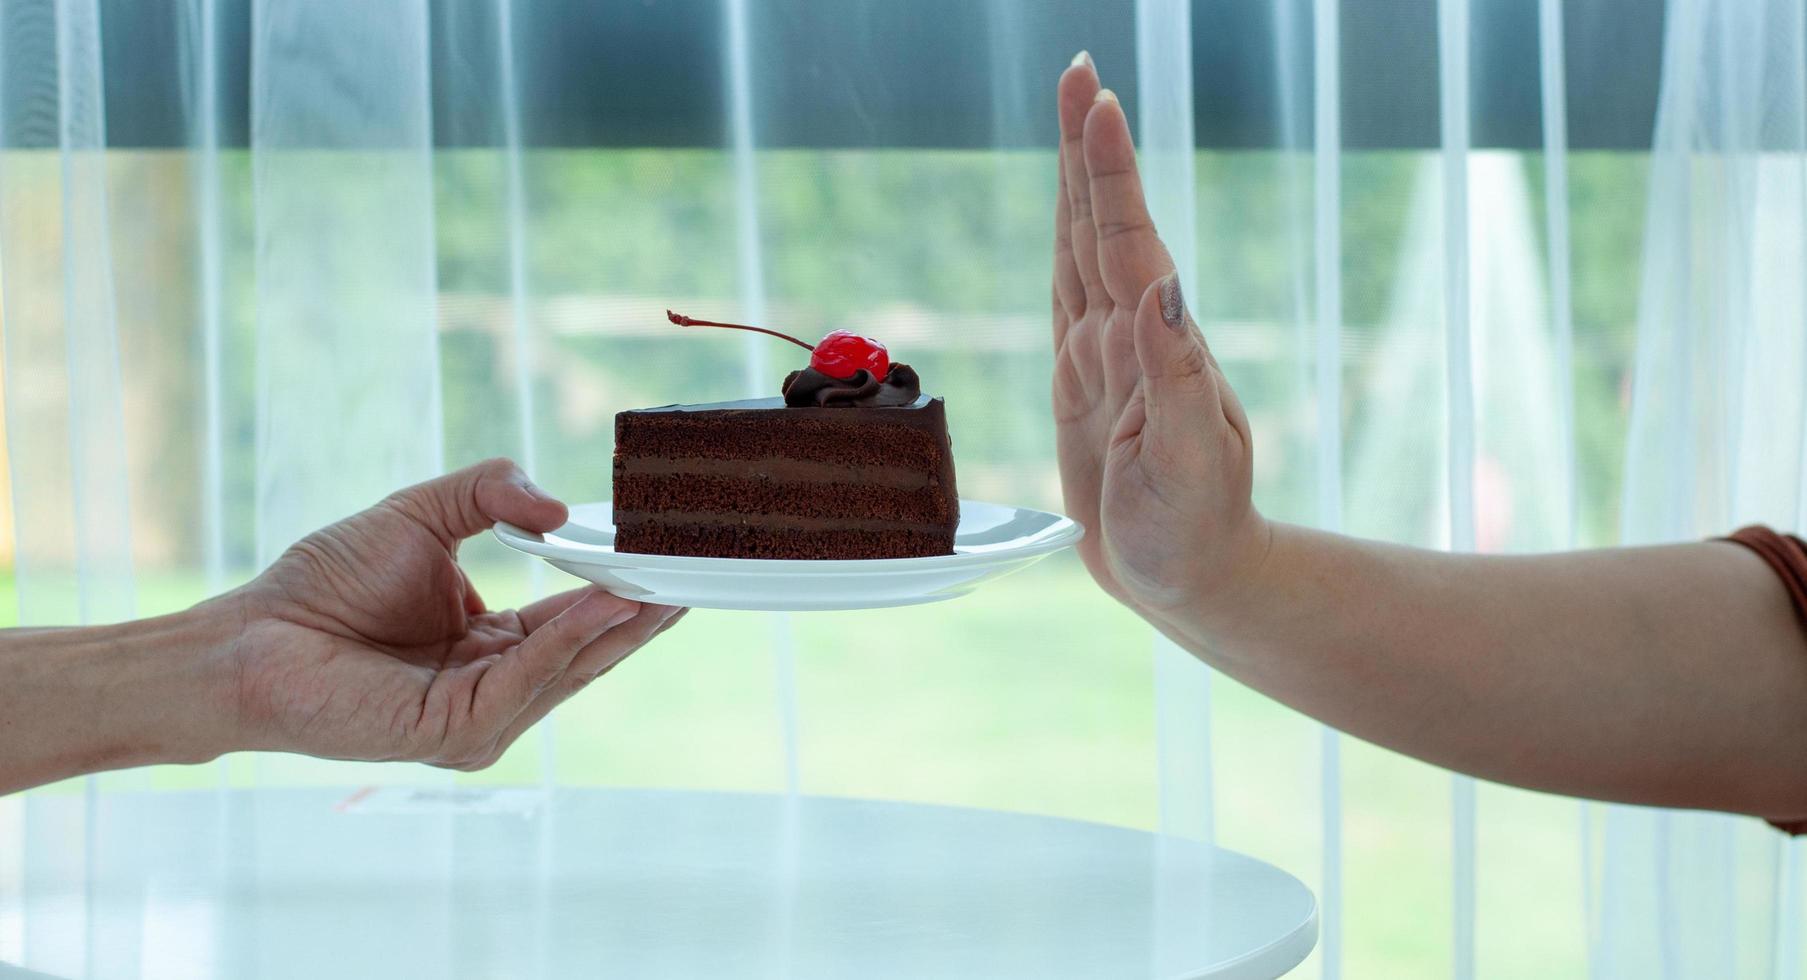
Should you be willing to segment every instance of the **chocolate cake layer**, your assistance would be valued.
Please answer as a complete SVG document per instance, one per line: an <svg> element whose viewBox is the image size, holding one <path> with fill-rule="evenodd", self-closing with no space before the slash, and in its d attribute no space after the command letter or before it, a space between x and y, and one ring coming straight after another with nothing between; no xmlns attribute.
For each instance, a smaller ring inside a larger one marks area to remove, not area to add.
<svg viewBox="0 0 1807 980"><path fill-rule="evenodd" d="M928 557L951 554L952 534L904 530L801 530L789 528L723 524L644 523L618 528L615 549L629 553L693 556L805 560Z"/></svg>
<svg viewBox="0 0 1807 980"><path fill-rule="evenodd" d="M743 513L696 510L672 510L651 512L616 512L629 526L648 523L746 526L777 530L823 531L852 530L881 532L908 531L931 534L940 532L940 525L928 522L916 522L877 517L856 518L846 517L831 518L785 515L762 515L755 520Z"/></svg>
<svg viewBox="0 0 1807 980"><path fill-rule="evenodd" d="M786 407L777 399L646 409L620 413L616 421L615 490L616 550L624 552L710 556L807 559L901 557L951 554L959 504L942 401L924 396L902 407Z"/></svg>
<svg viewBox="0 0 1807 980"><path fill-rule="evenodd" d="M621 412L616 417L617 462L639 458L678 459L794 459L826 464L882 466L945 475L950 483L953 472L942 400L923 395L909 406L881 408L844 407L820 408L785 407L778 398L695 405L678 405Z"/></svg>
<svg viewBox="0 0 1807 980"><path fill-rule="evenodd" d="M934 486L910 491L857 482L833 483L818 482L794 483L762 476L732 477L628 477L618 482L614 502L617 524L632 517L623 515L688 511L779 517L786 516L832 520L879 516L886 520L916 524L945 525L956 517L952 502Z"/></svg>
<svg viewBox="0 0 1807 980"><path fill-rule="evenodd" d="M627 477L682 477L743 479L751 475L792 483L852 483L905 490L923 489L934 485L933 475L922 471L891 465L858 465L770 457L757 459L745 458L720 459L704 458L637 458L624 461L621 472Z"/></svg>

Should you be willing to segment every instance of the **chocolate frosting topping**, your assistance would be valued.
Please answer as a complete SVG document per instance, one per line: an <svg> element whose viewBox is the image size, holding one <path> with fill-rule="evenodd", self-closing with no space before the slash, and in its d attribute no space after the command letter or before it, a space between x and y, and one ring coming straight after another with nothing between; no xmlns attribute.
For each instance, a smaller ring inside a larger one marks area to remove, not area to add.
<svg viewBox="0 0 1807 980"><path fill-rule="evenodd" d="M851 379L837 379L811 368L792 372L786 379L782 388L785 404L790 407L903 407L912 404L920 395L920 380L915 371L905 364L893 364L882 382L869 371L861 370Z"/></svg>

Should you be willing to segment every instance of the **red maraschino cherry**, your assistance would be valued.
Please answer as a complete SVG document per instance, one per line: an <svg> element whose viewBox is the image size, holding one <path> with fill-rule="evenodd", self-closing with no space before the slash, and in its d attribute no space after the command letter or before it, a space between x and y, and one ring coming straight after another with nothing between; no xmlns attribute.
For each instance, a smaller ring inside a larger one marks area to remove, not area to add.
<svg viewBox="0 0 1807 980"><path fill-rule="evenodd" d="M853 380L862 369L868 371L881 381L888 375L890 364L887 348L880 341L843 330L831 331L818 345L812 346L794 337L761 327L696 319L667 310L668 319L678 326L708 326L757 332L785 340L811 351L810 366L823 374L838 380Z"/></svg>
<svg viewBox="0 0 1807 980"><path fill-rule="evenodd" d="M855 378L860 370L866 370L881 381L888 375L890 365L887 348L876 340L844 330L837 330L828 334L813 350L810 362L814 369L833 378L844 380Z"/></svg>

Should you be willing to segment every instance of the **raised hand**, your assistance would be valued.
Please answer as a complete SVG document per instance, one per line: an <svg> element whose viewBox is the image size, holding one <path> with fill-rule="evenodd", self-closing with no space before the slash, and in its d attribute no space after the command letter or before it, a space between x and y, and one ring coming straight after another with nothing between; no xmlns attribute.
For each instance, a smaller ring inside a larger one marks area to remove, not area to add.
<svg viewBox="0 0 1807 980"><path fill-rule="evenodd" d="M1146 207L1126 117L1113 92L1102 88L1090 57L1082 53L1059 79L1058 94L1060 132L1053 322L1055 353L1053 398L1062 484L1068 511L1091 532L1079 548L1090 573L1108 593L1149 615L1229 598L1235 584L1263 560L1268 528L1251 503L1252 445L1246 416L1187 310L1172 259L1159 237Z"/></svg>
<svg viewBox="0 0 1807 980"><path fill-rule="evenodd" d="M240 732L237 746L349 759L422 761L447 768L478 769L492 763L528 726L674 622L681 610L625 600L590 588L567 591L513 611L489 611L456 561L458 543L502 520L532 530L549 531L565 521L567 508L532 485L508 460L493 460L398 492L379 504L299 541L254 582L214 603L235 604L244 622L231 656Z"/></svg>

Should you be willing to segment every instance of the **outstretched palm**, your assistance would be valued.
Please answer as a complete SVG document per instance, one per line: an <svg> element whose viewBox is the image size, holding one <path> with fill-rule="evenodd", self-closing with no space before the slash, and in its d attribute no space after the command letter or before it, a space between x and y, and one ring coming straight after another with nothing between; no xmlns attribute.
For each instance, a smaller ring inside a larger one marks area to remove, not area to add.
<svg viewBox="0 0 1807 980"><path fill-rule="evenodd" d="M1126 117L1112 92L1102 88L1090 59L1082 56L1061 77L1058 94L1061 136L1054 269L1054 408L1063 490L1068 511L1092 531L1079 549L1089 571L1108 593L1147 613L1213 593L1264 545L1265 529L1249 501L1252 457L1246 417L1186 310L1173 263L1147 212Z"/></svg>

